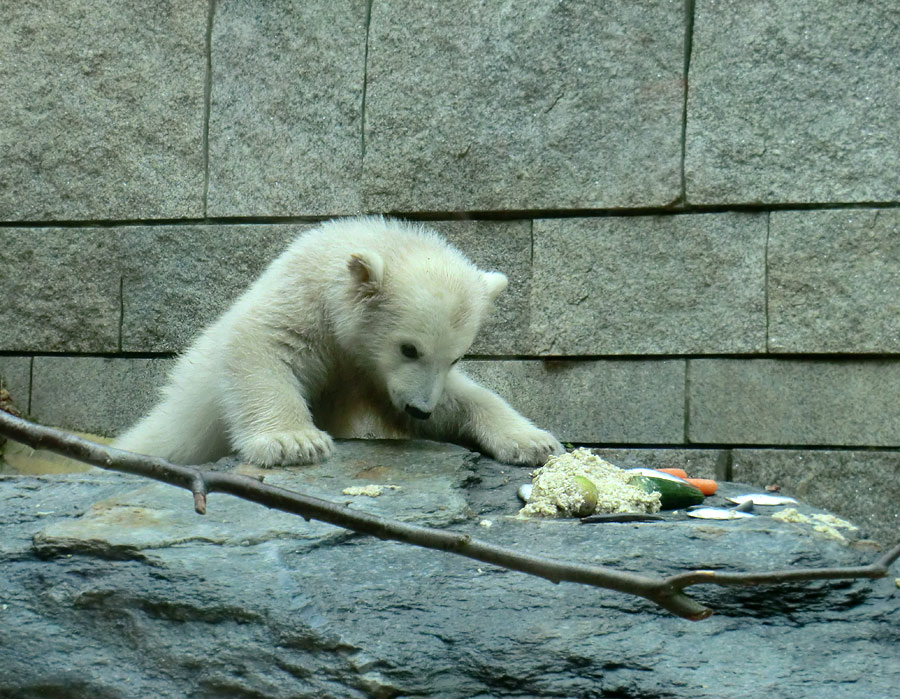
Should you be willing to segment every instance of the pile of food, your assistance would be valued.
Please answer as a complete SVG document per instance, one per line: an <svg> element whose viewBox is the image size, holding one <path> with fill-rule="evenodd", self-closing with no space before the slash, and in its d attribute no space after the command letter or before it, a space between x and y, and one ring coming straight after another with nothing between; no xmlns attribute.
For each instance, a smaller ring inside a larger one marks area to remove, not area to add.
<svg viewBox="0 0 900 699"><path fill-rule="evenodd" d="M583 517L596 513L654 513L661 509L661 494L648 488L642 479L609 463L585 448L580 448L566 454L550 457L546 464L533 472L530 493L525 507L519 513L526 516Z"/></svg>

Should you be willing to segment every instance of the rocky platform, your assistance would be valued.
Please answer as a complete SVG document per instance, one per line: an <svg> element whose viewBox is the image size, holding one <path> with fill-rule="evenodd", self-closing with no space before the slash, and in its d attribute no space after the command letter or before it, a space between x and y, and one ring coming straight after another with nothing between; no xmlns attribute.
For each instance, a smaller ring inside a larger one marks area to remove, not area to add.
<svg viewBox="0 0 900 699"><path fill-rule="evenodd" d="M363 536L219 494L211 495L207 516L195 515L188 492L134 477L94 470L75 474L0 477L0 590L0 696L27 697L479 697L889 697L900 687L900 595L894 577L871 581L831 581L777 587L691 588L691 593L717 612L701 623L676 618L640 598L568 583L558 584L448 554ZM768 516L725 522L691 520L671 514L661 523L582 525L574 521L523 521L517 518L516 487L527 479L527 470L504 466L456 447L423 442L343 442L326 465L265 471L266 482L399 520L467 532L482 540L528 552L659 576L690 569L743 570L854 565L871 561L878 554L862 542L853 545L826 538L808 526L777 521ZM376 498L341 494L349 485L395 485ZM725 493L741 489L725 483Z"/></svg>

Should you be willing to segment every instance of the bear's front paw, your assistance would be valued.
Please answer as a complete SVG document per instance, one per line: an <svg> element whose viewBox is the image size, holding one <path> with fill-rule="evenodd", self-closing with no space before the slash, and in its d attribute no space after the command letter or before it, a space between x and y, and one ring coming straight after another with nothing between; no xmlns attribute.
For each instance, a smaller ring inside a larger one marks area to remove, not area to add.
<svg viewBox="0 0 900 699"><path fill-rule="evenodd" d="M506 433L491 440L485 446L486 450L494 459L505 463L533 467L542 466L551 455L564 453L564 449L558 440L550 433L535 427L529 427Z"/></svg>
<svg viewBox="0 0 900 699"><path fill-rule="evenodd" d="M306 464L321 461L333 451L333 440L329 434L312 426L289 431L269 432L255 435L238 442L237 447L241 457L254 464L266 467L291 464Z"/></svg>

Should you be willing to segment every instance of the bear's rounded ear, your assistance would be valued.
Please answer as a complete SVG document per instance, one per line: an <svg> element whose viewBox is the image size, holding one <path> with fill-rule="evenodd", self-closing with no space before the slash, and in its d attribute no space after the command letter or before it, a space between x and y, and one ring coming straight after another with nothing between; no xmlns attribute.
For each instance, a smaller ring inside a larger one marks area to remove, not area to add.
<svg viewBox="0 0 900 699"><path fill-rule="evenodd" d="M348 262L348 268L359 291L365 296L371 296L377 293L382 286L384 273L384 262L380 255L371 251L353 253Z"/></svg>
<svg viewBox="0 0 900 699"><path fill-rule="evenodd" d="M489 300L492 302L507 288L508 280L506 276L499 272L484 272L483 275L485 282L486 289Z"/></svg>

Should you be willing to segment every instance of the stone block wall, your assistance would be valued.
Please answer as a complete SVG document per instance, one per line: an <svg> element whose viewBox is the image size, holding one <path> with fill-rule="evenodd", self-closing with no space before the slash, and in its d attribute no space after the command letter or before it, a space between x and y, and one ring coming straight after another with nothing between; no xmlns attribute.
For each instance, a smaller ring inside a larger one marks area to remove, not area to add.
<svg viewBox="0 0 900 699"><path fill-rule="evenodd" d="M1 4L0 15L0 376L21 407L42 422L112 434L144 412L174 355L295 236L324 217L381 212L428 221L484 266L503 270L512 281L493 321L473 348L465 368L566 441L601 446L623 459L692 464L695 472L765 485L774 482L859 521L873 535L889 541L900 526L900 277L900 16L891 2L681 0L488 2L232 0Z"/></svg>

